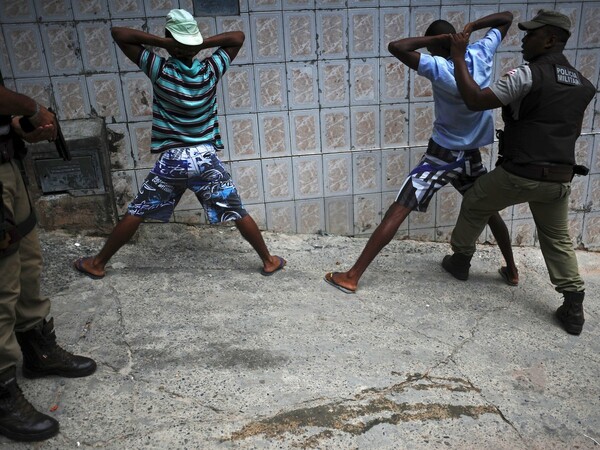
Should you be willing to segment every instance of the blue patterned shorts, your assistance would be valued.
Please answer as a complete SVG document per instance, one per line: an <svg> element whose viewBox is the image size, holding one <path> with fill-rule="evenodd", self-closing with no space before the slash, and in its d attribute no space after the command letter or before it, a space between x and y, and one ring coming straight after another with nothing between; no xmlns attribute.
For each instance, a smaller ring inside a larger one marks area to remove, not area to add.
<svg viewBox="0 0 600 450"><path fill-rule="evenodd" d="M145 180L136 197L130 204L128 208L129 214L159 221L168 222L176 206L187 188L192 189L206 213L211 224L240 219L248 214L244 208L236 188L229 174L217 156L214 148L210 143L195 147L171 149L163 152Z"/></svg>
<svg viewBox="0 0 600 450"><path fill-rule="evenodd" d="M416 211L425 212L434 194L443 187L449 183L463 195L472 186L478 177L488 172L483 164L479 148L463 151L449 150L439 145L430 138L427 150L417 165L407 177L396 198L396 203Z"/></svg>

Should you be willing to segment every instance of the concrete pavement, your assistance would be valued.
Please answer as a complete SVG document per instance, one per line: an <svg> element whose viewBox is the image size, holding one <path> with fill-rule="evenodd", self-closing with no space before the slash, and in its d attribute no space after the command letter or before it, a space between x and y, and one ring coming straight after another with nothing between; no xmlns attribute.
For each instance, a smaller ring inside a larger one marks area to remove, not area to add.
<svg viewBox="0 0 600 450"><path fill-rule="evenodd" d="M581 337L567 335L554 320L553 313L562 301L550 284L539 248L514 248L521 279L519 287L507 287L496 272L503 260L496 246L478 246L469 281L460 283L442 270L440 263L450 245L409 241L393 241L367 270L355 295L344 294L323 282L325 271L348 269L367 242L362 238L264 233L270 249L288 260L286 268L270 278L259 275L260 262L251 248L232 227L191 227L174 224L144 224L134 242L124 247L112 260L104 279L95 281L76 273L70 265L76 257L95 253L105 238L45 231L41 234L45 257L44 290L52 299L58 339L66 349L96 358L99 371L89 378L24 380L18 371L20 386L35 406L60 420L61 433L43 444L17 444L0 436L0 448L229 449L313 448L318 449L600 449L600 254L580 251L578 256L586 285L586 323Z"/></svg>

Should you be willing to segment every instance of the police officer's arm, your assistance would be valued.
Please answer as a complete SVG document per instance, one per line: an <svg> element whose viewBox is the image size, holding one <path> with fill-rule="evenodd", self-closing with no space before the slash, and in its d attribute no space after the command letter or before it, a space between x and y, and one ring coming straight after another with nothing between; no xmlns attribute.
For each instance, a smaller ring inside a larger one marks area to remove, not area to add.
<svg viewBox="0 0 600 450"><path fill-rule="evenodd" d="M468 34L462 32L450 36L451 44L451 53L454 64L454 74L457 84L458 89L467 107L471 110L478 111L498 108L503 105L490 88L481 89L480 87L473 79L467 68L464 56L468 42Z"/></svg>
<svg viewBox="0 0 600 450"><path fill-rule="evenodd" d="M470 34L475 31L486 28L495 28L499 30L503 39L506 35L513 21L513 14L506 10L505 12L495 13L476 20L465 25L463 32Z"/></svg>
<svg viewBox="0 0 600 450"><path fill-rule="evenodd" d="M223 48L228 54L232 62L237 55L245 40L245 34L241 31L231 31L222 33L206 38L200 46L201 49L217 47Z"/></svg>
<svg viewBox="0 0 600 450"><path fill-rule="evenodd" d="M440 35L433 36L411 37L405 38L390 42L388 45L389 52L398 59L413 70L418 70L421 53L415 51L422 48L444 47L448 48L449 42L449 34L442 34Z"/></svg>
<svg viewBox="0 0 600 450"><path fill-rule="evenodd" d="M39 104L33 99L25 95L17 93L0 85L0 114L3 115L15 116L12 122L12 126L18 134L28 142L37 142L43 140L52 140L56 139L57 129L57 124L55 115ZM24 133L19 124L19 120L21 116L25 116L36 129L29 133Z"/></svg>
<svg viewBox="0 0 600 450"><path fill-rule="evenodd" d="M36 113L37 105L36 101L27 96L14 92L4 86L0 86L0 115L9 115L32 116Z"/></svg>

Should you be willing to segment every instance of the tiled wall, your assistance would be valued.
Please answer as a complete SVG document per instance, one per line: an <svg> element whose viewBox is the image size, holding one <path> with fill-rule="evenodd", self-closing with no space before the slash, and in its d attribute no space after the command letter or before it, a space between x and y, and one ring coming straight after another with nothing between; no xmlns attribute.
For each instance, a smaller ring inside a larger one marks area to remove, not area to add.
<svg viewBox="0 0 600 450"><path fill-rule="evenodd" d="M218 96L226 146L222 159L227 161L248 209L260 225L271 230L305 233L321 231L346 235L369 234L377 226L409 170L423 152L430 135L433 113L430 83L409 70L388 54L387 45L392 39L421 34L432 20L445 17L459 29L468 21L499 10L512 10L516 21L530 19L539 8L558 9L570 16L576 25L566 53L570 59L594 84L599 85L600 47L600 1L522 1L513 3L479 0L240 0L241 16L197 18L204 35L240 29L248 36L243 48L223 82ZM112 176L121 214L156 158L149 153L151 92L147 78L129 62L111 40L109 29L114 25L134 27L162 34L166 12L179 7L191 10L191 0L1 0L0 67L9 87L56 107L62 120L98 116L104 117L110 132ZM578 162L592 167L590 177L577 177L573 185L571 220L574 243L600 249L600 100L595 99L587 112L577 150ZM412 213L397 236L446 242L455 222L461 200L453 188L444 188L433 200L427 213ZM503 211L516 244L536 244L534 223L526 204ZM520 33L514 24L496 57L496 75L521 63ZM193 223L205 221L193 196L187 193L177 208L173 220ZM483 149L488 166L494 165L496 144Z"/></svg>

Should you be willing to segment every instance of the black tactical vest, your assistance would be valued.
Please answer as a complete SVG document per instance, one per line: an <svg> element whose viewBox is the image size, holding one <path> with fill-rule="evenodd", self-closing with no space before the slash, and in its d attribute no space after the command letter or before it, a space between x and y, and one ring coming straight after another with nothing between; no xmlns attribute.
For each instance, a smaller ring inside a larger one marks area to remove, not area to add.
<svg viewBox="0 0 600 450"><path fill-rule="evenodd" d="M0 115L0 126L7 125L11 123L11 116L9 115ZM0 85L3 86L4 86L3 79L1 72L0 73Z"/></svg>
<svg viewBox="0 0 600 450"><path fill-rule="evenodd" d="M562 53L554 53L538 57L529 64L532 74L532 90L522 99L517 120L513 119L510 106L503 106L502 115L505 123L504 134L504 159L516 164L575 164L574 150L576 141L579 135L585 109L595 95L596 89L581 73L572 67Z"/></svg>

